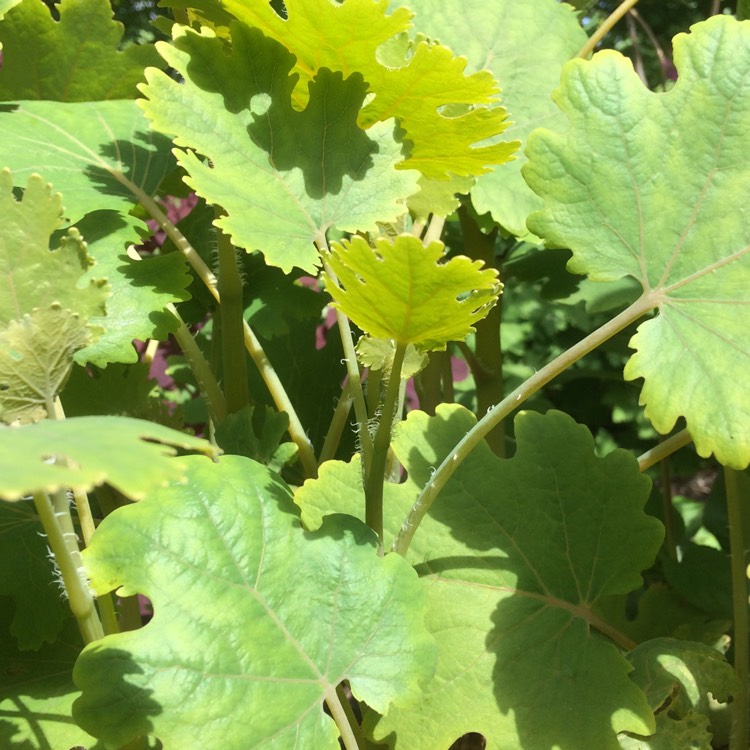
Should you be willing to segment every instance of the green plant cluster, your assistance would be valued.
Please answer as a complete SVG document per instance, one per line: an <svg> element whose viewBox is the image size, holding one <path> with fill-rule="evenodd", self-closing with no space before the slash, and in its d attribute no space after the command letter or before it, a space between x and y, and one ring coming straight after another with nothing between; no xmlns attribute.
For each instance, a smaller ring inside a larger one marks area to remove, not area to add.
<svg viewBox="0 0 750 750"><path fill-rule="evenodd" d="M748 550L750 481L750 231L745 192L750 179L750 31L745 2L664 40L636 3L481 0L162 0L158 9L99 0L0 0L0 748L16 749L435 750L463 747L514 750L748 750ZM713 488L683 495L674 475L713 482Z"/></svg>

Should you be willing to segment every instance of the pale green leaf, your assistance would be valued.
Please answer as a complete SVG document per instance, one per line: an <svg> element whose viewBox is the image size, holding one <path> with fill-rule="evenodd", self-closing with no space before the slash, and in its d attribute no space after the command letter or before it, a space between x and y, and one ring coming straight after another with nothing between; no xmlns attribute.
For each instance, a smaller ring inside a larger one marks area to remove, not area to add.
<svg viewBox="0 0 750 750"><path fill-rule="evenodd" d="M471 192L472 201L480 215L490 211L495 221L510 233L519 237L527 237L526 216L541 206L541 201L526 185L521 175L521 167L527 161L522 151L532 130L541 126L553 129L563 126L564 119L549 95L558 84L562 65L577 53L587 38L570 6L555 0L492 0L463 0L459 3L440 0L392 0L390 7L406 6L416 13L415 27L430 37L441 41L468 59L467 73L488 69L500 84L502 105L508 110L510 123L502 135L505 140L521 140L521 147L513 160L480 177Z"/></svg>
<svg viewBox="0 0 750 750"><path fill-rule="evenodd" d="M482 263L462 256L444 259L444 244L435 241L425 246L419 238L404 233L392 241L386 238L375 239L375 249L359 236L332 245L327 259L338 281L325 274L326 289L334 299L334 305L350 318L366 333L376 338L392 339L401 344L413 344L423 350L444 349L447 341L462 340L473 331L472 325L483 318L495 302L502 288L494 269L481 269Z"/></svg>
<svg viewBox="0 0 750 750"><path fill-rule="evenodd" d="M0 605L0 610L6 610L10 616L9 631L19 650L25 651L39 649L44 642L53 643L58 636L65 616L69 614L61 587L55 584L53 564L43 529L32 502L9 503L0 501L0 596L12 597L15 606Z"/></svg>
<svg viewBox="0 0 750 750"><path fill-rule="evenodd" d="M153 423L122 417L80 417L59 421L47 421L21 427L0 427L0 455L4 460L0 481L0 499L16 500L34 492L52 492L65 488L87 491L105 481L131 499L140 499L148 492L172 480L179 480L186 474L185 458L174 458L177 447L216 456L217 448L206 441ZM60 460L55 463L48 462L53 456Z"/></svg>
<svg viewBox="0 0 750 750"><path fill-rule="evenodd" d="M140 631L105 637L86 648L76 665L74 679L84 693L74 706L74 717L86 730L117 746L145 732L160 738L166 747L190 747L198 736L205 746L233 750L249 748L339 748L336 727L323 710L323 700L331 700L336 685L347 678L355 695L381 711L419 696L419 681L431 677L435 645L424 629L424 591L413 570L399 556L378 557L375 535L360 522L344 516L329 520L322 532L314 535L302 531L287 487L272 471L241 456L225 456L216 463L189 458L189 482L160 489L141 503L115 511L102 522L83 558L97 593L115 589L124 595L141 592L153 601L154 619Z"/></svg>
<svg viewBox="0 0 750 750"><path fill-rule="evenodd" d="M12 8L18 4L22 0L0 0L0 20L8 13L8 11Z"/></svg>
<svg viewBox="0 0 750 750"><path fill-rule="evenodd" d="M10 323L0 334L0 421L10 424L34 422L47 417L53 409L54 400L63 387L74 361L74 355L91 341L91 329L78 315L62 308L56 302L46 308L39 308Z"/></svg>
<svg viewBox="0 0 750 750"><path fill-rule="evenodd" d="M0 45L3 50L3 63L0 69L0 101L41 99L72 102L135 98L137 94L136 84L143 79L143 67L160 64L160 59L152 45L131 45L123 50L119 49L124 27L121 23L113 21L113 12L109 0L62 0L55 6L59 13L59 22L53 19L47 6L37 0L24 0L5 16L0 26Z"/></svg>
<svg viewBox="0 0 750 750"><path fill-rule="evenodd" d="M38 172L58 190L64 194L64 217L73 224L91 211L111 209L125 213L129 212L136 200L130 186L152 195L167 174L175 168L169 140L150 129L147 121L133 100L110 101L73 103L38 101L27 101L15 104L0 105L0 128L4 136L0 140L0 167L9 167L19 187L23 187L30 174Z"/></svg>
<svg viewBox="0 0 750 750"><path fill-rule="evenodd" d="M541 415L525 411L516 418L517 451L513 459L499 460L483 442L461 464L424 519L408 553L429 586L428 627L438 640L439 656L436 678L424 689L421 704L413 709L396 708L372 727L377 739L396 731L399 743L413 750L447 747L467 731L480 732L491 746L544 750L618 749L617 732L630 731L645 735L653 731L653 716L642 693L628 677L631 667L607 635L618 636L592 612L600 597L632 591L641 585L640 571L651 565L664 535L659 523L642 512L650 484L631 455L618 449L604 458L596 457L593 439L587 430L559 411ZM457 405L442 405L434 418L414 411L397 428L393 448L416 492L428 481L432 471L476 422L472 414ZM386 496L385 507L404 512L410 503L405 489ZM401 516L389 521L391 535L399 529Z"/></svg>
<svg viewBox="0 0 750 750"><path fill-rule="evenodd" d="M498 106L471 106L496 104L497 85L489 71L480 71L467 76L464 72L466 61L438 43L420 41L411 48L403 48L403 58L394 66L394 44L380 56L379 48L407 29L411 13L402 7L387 15L388 0L350 0L342 5L323 0L288 0L285 5L289 18L281 19L268 4L247 4L241 0L225 0L222 7L284 45L298 59L293 72L300 74L294 95L301 104L307 100L307 83L324 68L350 75L354 70L362 75L374 97L362 112L360 122L364 127L396 117L412 148L401 168L418 169L426 178L448 180L454 175L483 175L492 165L509 161L519 144L503 142L487 145L484 141L503 132L507 126L505 109ZM456 105L468 105L463 113L452 116L445 111ZM391 64L383 64L383 57Z"/></svg>
<svg viewBox="0 0 750 750"><path fill-rule="evenodd" d="M91 316L101 315L108 292L99 274L93 273L87 282L82 278L93 262L79 233L74 229L61 239L60 247L50 252L50 236L62 223L62 197L51 189L39 175L30 174L21 200L16 200L13 193L13 178L9 170L3 169L0 173L0 328L41 306L47 308L53 303L67 311L80 314L84 325Z"/></svg>
<svg viewBox="0 0 750 750"><path fill-rule="evenodd" d="M389 378L396 350L396 346L391 339L377 339L366 336L362 336L356 346L357 359L363 366L376 371L383 370L385 377ZM405 380L412 377L422 370L428 364L428 355L418 350L413 345L409 345L406 350L400 373L401 380Z"/></svg>
<svg viewBox="0 0 750 750"><path fill-rule="evenodd" d="M367 89L361 75L355 73L345 79L342 74L322 69L310 85L308 102L301 112L291 105L295 78L288 75L296 62L284 47L236 21L232 26L232 48L228 54L225 41L204 30L202 35L176 26L175 46L157 45L165 60L186 79L182 84L157 71L148 71L148 85L141 88L148 100L140 102L156 129L174 136L176 145L189 149L176 151L178 160L188 173L187 182L198 194L227 212L214 223L230 235L235 245L252 251L260 248L269 263L290 272L293 265L312 272L319 260L313 243L333 227L346 232L377 230L377 222L393 222L406 211L406 198L417 190L417 171L395 171L402 149L393 137L393 121L378 124L365 133L355 122Z"/></svg>
<svg viewBox="0 0 750 750"><path fill-rule="evenodd" d="M597 54L589 63L578 59L567 64L556 100L570 121L567 135L539 130L530 140L525 174L530 184L545 200L545 209L531 216L528 226L550 243L572 249L570 270L603 282L629 275L641 282L645 303L654 305L659 314L641 325L630 343L636 351L625 367L626 379L644 378L640 400L656 430L667 434L683 416L700 456L714 454L723 464L742 469L750 460L750 393L739 375L750 366L750 233L745 194L750 175L750 127L750 80L743 73L750 65L750 25L721 14L693 27L691 33L678 35L673 42L679 80L669 92L656 95L645 88L628 60L611 50Z"/></svg>

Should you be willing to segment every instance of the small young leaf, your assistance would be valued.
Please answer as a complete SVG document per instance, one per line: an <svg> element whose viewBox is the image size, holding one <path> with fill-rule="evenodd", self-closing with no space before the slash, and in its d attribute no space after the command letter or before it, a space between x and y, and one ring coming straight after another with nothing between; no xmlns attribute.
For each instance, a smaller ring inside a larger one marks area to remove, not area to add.
<svg viewBox="0 0 750 750"><path fill-rule="evenodd" d="M391 339L401 344L413 344L423 350L444 349L448 341L462 340L473 331L472 324L482 319L496 300L502 288L494 269L480 270L482 263L459 255L443 262L444 246L440 241L425 246L420 239L411 235L399 235L393 242L385 238L377 238L373 249L363 237L356 236L339 244L334 242L327 258L340 284L324 273L326 288L333 298L335 306L354 321L363 331L376 338Z"/></svg>
<svg viewBox="0 0 750 750"><path fill-rule="evenodd" d="M655 428L666 435L683 416L700 456L715 454L720 463L743 469L750 461L750 394L739 374L747 371L750 352L750 224L746 219L746 186L750 178L750 127L750 79L738 72L750 67L750 24L719 14L674 38L674 60L680 76L671 91L656 95L645 88L628 60L612 50L599 53L589 62L574 60L566 65L556 100L570 121L567 135L540 130L530 138L524 173L530 185L545 201L545 209L529 217L529 228L552 244L572 249L571 270L601 282L630 275L640 282L645 300L658 309L658 315L642 324L630 343L636 352L625 366L625 379L645 379L640 399Z"/></svg>
<svg viewBox="0 0 750 750"><path fill-rule="evenodd" d="M46 421L21 427L0 427L0 455L4 458L3 471L0 475L0 499L17 500L34 492L52 492L67 487L86 491L106 481L131 499L141 499L147 492L172 480L180 480L185 474L185 459L173 457L177 447L202 452L215 457L219 450L207 441L153 423L122 417L79 417L60 421ZM66 463L49 463L50 456L66 459Z"/></svg>
<svg viewBox="0 0 750 750"><path fill-rule="evenodd" d="M342 680L348 680L354 695L385 713L391 705L417 698L421 681L431 677L435 645L424 629L424 590L410 566L396 555L379 558L374 534L357 520L338 515L315 536L301 530L287 486L272 471L241 456L225 456L217 463L188 458L189 483L160 489L141 503L114 511L100 526L83 558L94 588L99 593L116 589L125 596L140 591L154 602L154 619L140 631L108 636L86 648L77 662L73 678L84 693L74 706L74 717L87 731L118 747L145 732L159 737L166 747L190 747L198 735L205 746L234 750L257 747L339 748L336 727L322 709Z"/></svg>
<svg viewBox="0 0 750 750"><path fill-rule="evenodd" d="M152 45L132 45L123 50L119 49L124 25L113 21L112 7L108 0L63 0L55 6L59 13L59 22L53 19L46 5L35 0L25 0L5 16L0 26L0 46L3 50L3 61L0 70L0 101L41 99L72 102L135 98L137 94L136 84L143 79L143 67L160 65L161 61Z"/></svg>
<svg viewBox="0 0 750 750"><path fill-rule="evenodd" d="M358 342L356 347L357 357L359 361L363 366L376 371L382 370L386 378L390 377L396 346L391 339L378 339L367 336L363 336ZM428 356L410 344L407 348L399 377L404 380L412 377L422 370L428 363Z"/></svg>
<svg viewBox="0 0 750 750"><path fill-rule="evenodd" d="M48 309L37 309L10 323L5 330L0 331L0 421L9 424L35 422L48 416L50 406L63 387L73 365L75 354L91 341L91 331L78 315L62 308L55 302Z"/></svg>

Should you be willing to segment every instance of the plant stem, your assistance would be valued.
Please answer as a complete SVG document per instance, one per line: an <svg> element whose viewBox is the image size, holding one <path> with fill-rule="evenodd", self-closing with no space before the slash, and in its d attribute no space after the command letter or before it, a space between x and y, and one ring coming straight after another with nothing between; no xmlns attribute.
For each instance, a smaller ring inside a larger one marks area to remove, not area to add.
<svg viewBox="0 0 750 750"><path fill-rule="evenodd" d="M500 331L502 304L502 296L484 318L475 324L475 345L474 357L467 361L472 373L476 387L477 407L477 415L484 415L493 405L501 400L504 394L504 388L502 368L503 364ZM481 260L486 268L497 268L495 257L495 242L498 230L494 230L489 235L485 235L464 204L458 208L458 215L465 248L469 257L475 260ZM501 425L487 435L487 441L492 451L500 457L505 457L505 432Z"/></svg>
<svg viewBox="0 0 750 750"><path fill-rule="evenodd" d="M218 288L220 297L222 368L222 379L228 415L239 411L250 403L247 380L246 355L244 344L243 286L237 263L236 251L226 234L217 229L219 270ZM217 217L222 214L217 208Z"/></svg>
<svg viewBox="0 0 750 750"><path fill-rule="evenodd" d="M679 432L662 441L653 448L643 453L638 459L640 471L644 471L691 442L692 438L687 430L684 429Z"/></svg>
<svg viewBox="0 0 750 750"><path fill-rule="evenodd" d="M750 502L750 497L742 497L741 478L740 472L724 466L724 472L728 512L732 582L734 654L734 666L738 684L737 691L732 705L733 721L730 750L747 750L749 738L748 723L748 682L749 676L748 617L748 595L745 542L743 535L743 503Z"/></svg>
<svg viewBox="0 0 750 750"><path fill-rule="evenodd" d="M315 476L317 472L317 463L311 443L304 430L289 397L257 338L247 323L243 319L243 337L246 348L258 369L278 410L286 413L289 419L289 435L298 448L300 459L308 476ZM182 253L217 302L222 303L215 276L185 237L167 217L156 202L145 192L117 171L112 171L113 177L130 190Z"/></svg>
<svg viewBox="0 0 750 750"><path fill-rule="evenodd" d="M637 4L638 0L624 0L603 22L577 54L576 57L585 58L594 50L596 46L606 35L619 20L633 7Z"/></svg>
<svg viewBox="0 0 750 750"><path fill-rule="evenodd" d="M315 457L313 446L283 385L260 343L247 322L243 320L243 331L245 347L250 354L278 410L287 414L289 421L288 432L293 441L297 446L301 463L307 475L312 478L317 475L318 462Z"/></svg>
<svg viewBox="0 0 750 750"><path fill-rule="evenodd" d="M70 519L66 498L66 506L63 512L54 510L51 500L44 492L34 492L33 497L35 506L61 574L72 613L76 619L85 645L103 637L104 632L95 607L93 596L82 580L83 568L74 533L63 531L62 522Z"/></svg>
<svg viewBox="0 0 750 750"><path fill-rule="evenodd" d="M391 439L391 430L400 388L400 376L407 345L398 343L396 347L390 374L385 394L379 425L374 439L371 469L365 480L366 522L377 534L380 546L383 546L383 493L385 478L385 471Z"/></svg>
<svg viewBox="0 0 750 750"><path fill-rule="evenodd" d="M211 368L197 344L192 334L187 327L173 304L169 303L166 307L176 320L178 325L177 329L173 334L181 350L186 358L206 401L211 421L216 425L220 424L227 416L227 404L224 394L215 378Z"/></svg>
<svg viewBox="0 0 750 750"><path fill-rule="evenodd" d="M359 722L352 708L349 697L346 693L341 682L336 688L336 694L347 718L348 723L351 728L357 742L359 748L366 748L366 742ZM355 700L352 695L352 700Z"/></svg>
<svg viewBox="0 0 750 750"><path fill-rule="evenodd" d="M320 464L333 458L337 449L351 410L352 400L348 381L343 387L330 424L325 439L319 458Z"/></svg>
<svg viewBox="0 0 750 750"><path fill-rule="evenodd" d="M656 302L650 294L645 293L623 311L542 368L529 378L489 411L464 437L445 458L413 505L392 545L392 551L405 555L418 526L439 493L458 467L485 435L549 381L607 340L628 326L655 306Z"/></svg>
<svg viewBox="0 0 750 750"><path fill-rule="evenodd" d="M364 746L359 743L354 731L347 717L347 713L340 700L335 688L329 687L325 693L325 701L338 728L345 750L364 750Z"/></svg>
<svg viewBox="0 0 750 750"><path fill-rule="evenodd" d="M363 462L363 467L366 479L369 473L372 456L372 443L369 432L368 421L368 413L362 385L361 377L348 318L336 308L336 317L344 352L344 359L347 371L348 383L354 404L355 413L358 425L358 433ZM328 246L325 237L321 237L316 243L321 254L324 270L332 280L336 283L336 275L325 259L325 255L328 251Z"/></svg>

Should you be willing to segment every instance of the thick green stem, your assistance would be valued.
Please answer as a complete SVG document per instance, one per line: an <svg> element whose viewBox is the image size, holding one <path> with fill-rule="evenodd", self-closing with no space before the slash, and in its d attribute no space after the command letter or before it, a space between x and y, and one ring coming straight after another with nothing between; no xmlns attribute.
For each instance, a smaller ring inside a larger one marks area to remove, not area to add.
<svg viewBox="0 0 750 750"><path fill-rule="evenodd" d="M69 509L65 497L65 509L56 510L46 493L36 492L33 496L35 506L62 577L71 610L78 624L84 643L88 644L103 637L104 632L96 610L93 596L83 581L83 569L80 554L74 532L62 530L68 527L70 519Z"/></svg>
<svg viewBox="0 0 750 750"><path fill-rule="evenodd" d="M243 285L237 263L236 250L224 232L218 231L218 249L219 271L218 288L220 296L222 363L222 379L228 415L237 412L250 403L247 379L246 352L244 344Z"/></svg>
<svg viewBox="0 0 750 750"><path fill-rule="evenodd" d="M644 294L626 309L530 377L492 409L474 426L446 457L413 505L392 545L392 550L404 556L419 524L442 489L460 464L492 429L547 383L591 351L635 321L654 307L656 301L648 294Z"/></svg>
<svg viewBox="0 0 750 750"><path fill-rule="evenodd" d="M325 694L325 701L338 728L345 750L364 750L364 745L360 745L356 735L348 719L346 711L337 693L335 688L329 688Z"/></svg>
<svg viewBox="0 0 750 750"><path fill-rule="evenodd" d="M381 547L383 543L383 494L385 478L385 471L391 439L391 430L400 388L400 376L407 344L397 344L383 403L380 420L373 444L373 455L370 471L365 480L366 522L377 534Z"/></svg>
<svg viewBox="0 0 750 750"><path fill-rule="evenodd" d="M177 322L177 328L173 335L188 362L192 372L200 388L207 405L211 421L216 425L221 423L227 416L227 404L224 394L215 377L212 369L197 344L192 334L186 326L174 305L169 303L166 308L173 316Z"/></svg>
<svg viewBox="0 0 750 750"><path fill-rule="evenodd" d="M258 369L278 410L287 413L289 420L289 435L298 447L300 459L308 476L315 476L317 472L317 463L311 443L287 394L258 340L246 321L242 321L245 346ZM216 301L221 303L216 278L189 242L167 217L156 202L141 189L117 171L113 171L111 175L131 191L183 254Z"/></svg>
<svg viewBox="0 0 750 750"><path fill-rule="evenodd" d="M724 471L728 513L732 579L734 665L738 686L732 706L733 720L730 750L747 750L749 741L748 718L749 705L748 700L749 659L748 630L748 594L745 540L743 536L743 504L750 504L750 496L743 497L740 472L725 466Z"/></svg>
<svg viewBox="0 0 750 750"><path fill-rule="evenodd" d="M475 337L474 358L468 361L476 385L477 415L484 415L492 406L500 401L504 394L504 388L502 368L503 364L500 331L502 297L497 304L491 308L486 316L475 324ZM466 253L473 259L482 261L487 268L496 268L495 251L496 230L488 234L484 234L465 206L460 206L458 213ZM487 435L487 441L492 451L500 457L505 457L505 432L501 424Z"/></svg>
<svg viewBox="0 0 750 750"><path fill-rule="evenodd" d="M587 42L578 53L575 57L585 58L594 50L596 46L609 32L618 21L632 8L637 4L638 0L624 0L610 15L592 35Z"/></svg>
<svg viewBox="0 0 750 750"><path fill-rule="evenodd" d="M300 460L308 477L316 477L318 464L312 444L306 433L297 413L281 381L257 338L247 322L243 321L243 330L245 347L250 354L278 410L287 414L289 421L288 433L297 446Z"/></svg>

